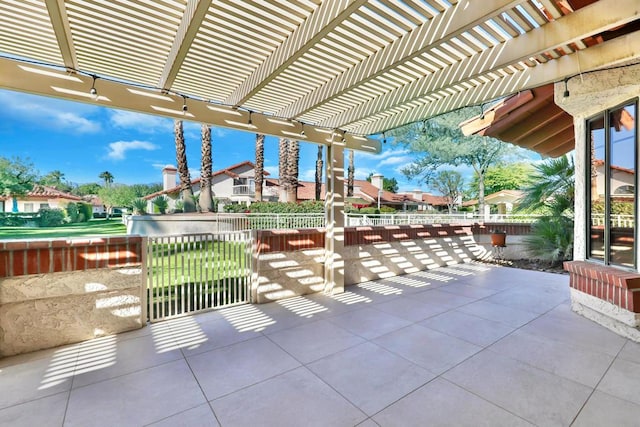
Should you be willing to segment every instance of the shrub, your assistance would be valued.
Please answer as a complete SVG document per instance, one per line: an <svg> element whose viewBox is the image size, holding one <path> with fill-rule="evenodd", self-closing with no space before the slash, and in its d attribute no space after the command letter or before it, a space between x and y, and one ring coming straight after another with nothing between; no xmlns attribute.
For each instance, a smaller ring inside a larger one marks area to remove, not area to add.
<svg viewBox="0 0 640 427"><path fill-rule="evenodd" d="M242 213L246 212L248 208L243 204L240 204L235 203L231 204L228 204L224 205L224 211L228 213Z"/></svg>
<svg viewBox="0 0 640 427"><path fill-rule="evenodd" d="M65 219L65 212L61 209L43 208L39 210L39 226L44 227L54 226L58 226L63 224Z"/></svg>
<svg viewBox="0 0 640 427"><path fill-rule="evenodd" d="M75 202L70 202L66 207L66 211L69 223L77 223L79 219L79 211L78 206Z"/></svg>
<svg viewBox="0 0 640 427"><path fill-rule="evenodd" d="M92 204L85 202L79 202L78 204L78 208L80 215L83 219L82 222L86 222L90 220L93 216L93 208Z"/></svg>
<svg viewBox="0 0 640 427"><path fill-rule="evenodd" d="M324 203L321 201L305 201L300 203L292 202L283 203L279 202L256 202L250 205L249 209L251 213L324 213Z"/></svg>
<svg viewBox="0 0 640 427"><path fill-rule="evenodd" d="M373 207L365 207L360 209L360 213L363 214L368 215L379 214L380 212L377 208Z"/></svg>
<svg viewBox="0 0 640 427"><path fill-rule="evenodd" d="M396 213L396 209L391 207L385 206L381 206L380 211L380 213L385 214L387 214Z"/></svg>
<svg viewBox="0 0 640 427"><path fill-rule="evenodd" d="M165 214L168 207L168 199L165 195L160 195L153 199L152 204L153 202L154 208L161 214Z"/></svg>
<svg viewBox="0 0 640 427"><path fill-rule="evenodd" d="M563 216L555 217L544 217L537 220L532 226L532 234L524 237L523 241L527 250L532 256L540 259L547 260L555 264L559 263L565 260L571 260L573 255L573 219Z"/></svg>
<svg viewBox="0 0 640 427"><path fill-rule="evenodd" d="M175 204L174 211L176 213L180 213L184 211L184 203L182 200L178 200Z"/></svg>
<svg viewBox="0 0 640 427"><path fill-rule="evenodd" d="M137 198L132 201L133 213L136 215L144 215L146 214L147 204L146 200L145 200L141 198Z"/></svg>

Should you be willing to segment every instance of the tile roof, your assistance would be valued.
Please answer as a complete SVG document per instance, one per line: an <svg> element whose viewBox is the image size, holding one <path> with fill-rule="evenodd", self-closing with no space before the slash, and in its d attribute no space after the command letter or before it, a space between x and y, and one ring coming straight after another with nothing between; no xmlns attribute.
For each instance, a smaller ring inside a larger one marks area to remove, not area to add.
<svg viewBox="0 0 640 427"><path fill-rule="evenodd" d="M30 191L24 196L18 197L21 199L29 198L48 199L64 199L72 201L80 201L84 200L81 197L59 190L54 187L40 185L36 184L31 191ZM7 200L11 198L11 196L0 197L0 200Z"/></svg>

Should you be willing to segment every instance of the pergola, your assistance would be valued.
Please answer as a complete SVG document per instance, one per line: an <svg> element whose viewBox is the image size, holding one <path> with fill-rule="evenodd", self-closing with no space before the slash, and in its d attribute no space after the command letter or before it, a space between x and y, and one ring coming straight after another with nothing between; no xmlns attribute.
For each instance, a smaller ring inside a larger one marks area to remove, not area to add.
<svg viewBox="0 0 640 427"><path fill-rule="evenodd" d="M640 39L637 23L640 12L637 0L276 0L111 0L8 0L0 3L0 87L9 89L212 124L219 126L328 145L328 203L342 199L342 176L344 147L378 153L388 130L468 105L480 105L489 100L552 83L583 72L638 59ZM329 222L341 227L340 216L332 206Z"/></svg>

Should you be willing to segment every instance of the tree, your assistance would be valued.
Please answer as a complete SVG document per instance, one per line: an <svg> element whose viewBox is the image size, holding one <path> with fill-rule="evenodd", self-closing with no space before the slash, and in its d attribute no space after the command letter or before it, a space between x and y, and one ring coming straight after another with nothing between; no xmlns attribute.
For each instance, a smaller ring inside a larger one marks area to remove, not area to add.
<svg viewBox="0 0 640 427"><path fill-rule="evenodd" d="M79 196L97 195L101 187L98 183L87 183L83 184L80 184L72 190L72 193Z"/></svg>
<svg viewBox="0 0 640 427"><path fill-rule="evenodd" d="M38 175L32 164L28 160L17 157L10 159L4 157L0 157L0 195L11 196L21 196L31 191L37 180Z"/></svg>
<svg viewBox="0 0 640 427"><path fill-rule="evenodd" d="M287 176L288 170L288 148L289 140L282 137L279 141L279 187L280 185L279 200L281 202L286 202L290 184Z"/></svg>
<svg viewBox="0 0 640 427"><path fill-rule="evenodd" d="M62 191L69 192L72 190L72 186L64 180L64 173L58 170L53 170L47 174L42 177L39 182L42 185L50 186Z"/></svg>
<svg viewBox="0 0 640 427"><path fill-rule="evenodd" d="M256 134L256 144L255 149L256 163L254 180L255 184L255 201L259 202L262 201L262 197L264 176L264 146L265 134Z"/></svg>
<svg viewBox="0 0 640 427"><path fill-rule="evenodd" d="M546 214L532 225L532 234L525 237L524 242L527 249L532 255L555 263L572 259L573 243L573 226L575 191L575 167L572 157L564 156L535 165L535 173L532 178L532 182L525 190L525 196L518 206L519 210L537 210Z"/></svg>
<svg viewBox="0 0 640 427"><path fill-rule="evenodd" d="M201 131L202 136L201 143L201 166L200 195L198 200L201 212L209 212L213 211L213 199L211 186L212 184L212 158L211 135L211 128L206 124L201 124Z"/></svg>
<svg viewBox="0 0 640 427"><path fill-rule="evenodd" d="M141 198L148 195L162 190L162 183L152 183L150 184L135 184L131 185L132 188L136 196L137 197Z"/></svg>
<svg viewBox="0 0 640 427"><path fill-rule="evenodd" d="M102 202L105 206L107 211L107 219L110 216L114 207L133 207L133 202L137 197L132 187L122 184L115 184L103 187L99 190L98 195Z"/></svg>
<svg viewBox="0 0 640 427"><path fill-rule="evenodd" d="M108 171L103 171L105 172L101 172L98 177L104 181L104 186L107 187L111 185L109 184L112 184L114 180L114 176Z"/></svg>
<svg viewBox="0 0 640 427"><path fill-rule="evenodd" d="M495 165L488 168L484 176L485 193L490 194L505 190L519 190L527 186L531 182L530 177L533 173L534 169L532 165L528 163L519 162L517 163L512 163ZM478 198L478 178L475 173L469 185L469 198Z"/></svg>
<svg viewBox="0 0 640 427"><path fill-rule="evenodd" d="M287 170L287 178L289 182L289 185L287 193L287 202L297 202L297 194L299 170L299 163L300 151L299 142L296 140L289 140Z"/></svg>
<svg viewBox="0 0 640 427"><path fill-rule="evenodd" d="M323 171L323 149L322 145L318 145L318 149L316 162L315 179L315 200L317 201L321 199L321 190Z"/></svg>
<svg viewBox="0 0 640 427"><path fill-rule="evenodd" d="M353 197L354 187L354 172L355 174L354 167L355 169L354 162L354 150L350 150L349 153L348 174L347 179L347 197Z"/></svg>
<svg viewBox="0 0 640 427"><path fill-rule="evenodd" d="M484 212L484 201L485 189L484 180L487 171L490 166L497 164L509 155L515 154L515 147L493 138L476 135L465 136L460 129L459 124L477 114L476 108L468 107L432 118L420 124L410 124L390 133L395 137L395 143L404 145L418 158L402 170L409 179L417 178L427 184L432 180L440 166L447 165L457 166L466 165L472 167L478 178L478 201L480 212Z"/></svg>
<svg viewBox="0 0 640 427"><path fill-rule="evenodd" d="M459 172L452 170L443 170L438 172L431 182L431 188L443 195L446 200L449 213L453 213L454 208L459 202L461 198L464 186L464 181L462 176Z"/></svg>
<svg viewBox="0 0 640 427"><path fill-rule="evenodd" d="M184 212L195 212L196 210L193 195L193 191L191 185L191 181L188 167L186 153L186 148L183 131L183 124L181 120L175 120L174 125L174 130L176 150L176 158L178 173L180 177L180 181L181 197L184 204Z"/></svg>
<svg viewBox="0 0 640 427"><path fill-rule="evenodd" d="M397 193L399 186L397 181L395 177L390 179L385 177L383 177L383 190L388 191L393 193ZM371 182L373 174L373 172L372 172L367 176L366 181Z"/></svg>

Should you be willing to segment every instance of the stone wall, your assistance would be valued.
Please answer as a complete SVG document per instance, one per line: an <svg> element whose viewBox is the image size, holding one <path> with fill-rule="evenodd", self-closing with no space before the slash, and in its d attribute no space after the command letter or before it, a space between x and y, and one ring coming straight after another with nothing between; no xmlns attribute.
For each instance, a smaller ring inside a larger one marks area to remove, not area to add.
<svg viewBox="0 0 640 427"><path fill-rule="evenodd" d="M502 259L511 260L531 258L524 243L524 237L531 233L531 224L510 224L486 222L481 224L476 223L472 227L475 243L482 247L484 251L490 254L490 256L498 256ZM506 246L498 251L491 245L491 234L492 230L501 230L506 232Z"/></svg>
<svg viewBox="0 0 640 427"><path fill-rule="evenodd" d="M146 318L144 285L141 266L143 253L143 242L140 236L116 237L88 239L57 239L44 241L12 241L0 242L0 357L73 343L96 337L143 327Z"/></svg>

